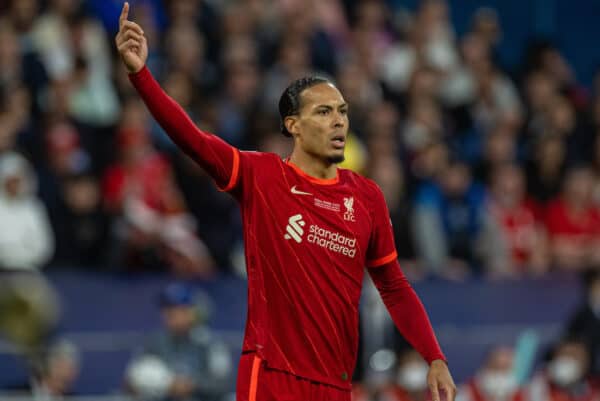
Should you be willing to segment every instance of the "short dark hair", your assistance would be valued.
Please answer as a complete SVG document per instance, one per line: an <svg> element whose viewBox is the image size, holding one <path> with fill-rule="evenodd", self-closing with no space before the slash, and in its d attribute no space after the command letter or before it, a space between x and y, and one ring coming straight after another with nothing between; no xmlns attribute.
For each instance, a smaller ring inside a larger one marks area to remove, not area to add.
<svg viewBox="0 0 600 401"><path fill-rule="evenodd" d="M285 89L279 100L280 125L282 134L288 137L292 136L285 126L284 122L286 117L298 114L300 109L300 96L304 90L313 86L324 83L332 83L329 79L323 77L313 76L300 78L294 81Z"/></svg>

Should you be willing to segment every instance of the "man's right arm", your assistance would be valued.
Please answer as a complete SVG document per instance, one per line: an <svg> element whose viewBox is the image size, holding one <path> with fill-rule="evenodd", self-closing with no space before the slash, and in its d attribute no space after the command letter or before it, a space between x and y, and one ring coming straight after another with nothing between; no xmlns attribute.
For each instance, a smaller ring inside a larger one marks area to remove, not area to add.
<svg viewBox="0 0 600 401"><path fill-rule="evenodd" d="M220 189L226 191L231 190L236 184L238 180L239 160L239 151L216 136L204 132L197 128L181 107L164 92L145 65L148 55L148 46L142 28L134 22L128 20L129 4L125 2L119 20L119 31L115 39L116 44L122 60L129 73L130 80L144 101L153 116L175 143L187 154L204 168L213 178Z"/></svg>
<svg viewBox="0 0 600 401"><path fill-rule="evenodd" d="M219 189L228 191L234 187L237 181L239 165L239 151L218 137L200 130L191 120L183 109L170 97L166 94L153 77L148 68L144 66L141 71L129 75L130 80L142 98L152 115L178 147L199 164L213 177Z"/></svg>

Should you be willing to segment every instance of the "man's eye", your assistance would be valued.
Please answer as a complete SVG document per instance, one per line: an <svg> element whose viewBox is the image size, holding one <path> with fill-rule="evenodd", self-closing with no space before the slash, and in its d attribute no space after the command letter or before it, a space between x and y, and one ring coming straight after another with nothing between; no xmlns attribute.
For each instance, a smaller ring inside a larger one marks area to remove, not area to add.
<svg viewBox="0 0 600 401"><path fill-rule="evenodd" d="M318 113L321 115L325 115L329 114L329 110L325 109L321 109L323 110L319 110Z"/></svg>
<svg viewBox="0 0 600 401"><path fill-rule="evenodd" d="M348 110L347 109L344 109L340 110L340 112L342 115L346 115L348 112Z"/></svg>

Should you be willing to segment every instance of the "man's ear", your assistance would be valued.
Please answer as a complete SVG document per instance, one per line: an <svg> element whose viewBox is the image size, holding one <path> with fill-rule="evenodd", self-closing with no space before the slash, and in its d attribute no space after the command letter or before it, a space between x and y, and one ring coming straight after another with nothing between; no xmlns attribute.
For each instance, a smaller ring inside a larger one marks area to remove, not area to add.
<svg viewBox="0 0 600 401"><path fill-rule="evenodd" d="M284 124L288 132L292 134L292 136L294 136L299 133L298 124L298 120L297 116L286 116L284 120Z"/></svg>

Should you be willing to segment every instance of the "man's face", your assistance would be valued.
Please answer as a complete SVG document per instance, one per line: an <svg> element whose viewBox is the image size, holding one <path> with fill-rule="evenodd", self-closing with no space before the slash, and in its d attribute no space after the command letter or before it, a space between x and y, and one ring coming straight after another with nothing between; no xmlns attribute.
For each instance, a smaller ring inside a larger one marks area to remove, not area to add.
<svg viewBox="0 0 600 401"><path fill-rule="evenodd" d="M185 305L180 306L175 306L163 307L162 312L163 320L169 332L176 334L186 334L194 326L196 315L193 307Z"/></svg>
<svg viewBox="0 0 600 401"><path fill-rule="evenodd" d="M333 163L341 163L344 159L344 152L348 129L348 107L340 92L332 84L324 83L305 89L300 96L301 105L299 115L290 117L293 121L291 132L295 139L295 145L300 147L302 151L314 157Z"/></svg>

